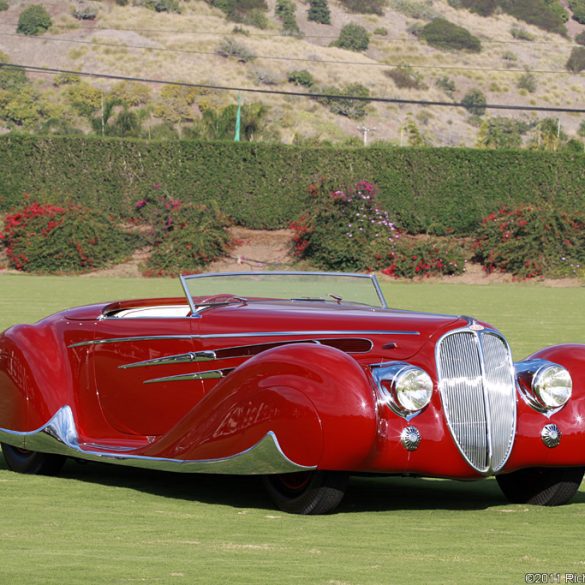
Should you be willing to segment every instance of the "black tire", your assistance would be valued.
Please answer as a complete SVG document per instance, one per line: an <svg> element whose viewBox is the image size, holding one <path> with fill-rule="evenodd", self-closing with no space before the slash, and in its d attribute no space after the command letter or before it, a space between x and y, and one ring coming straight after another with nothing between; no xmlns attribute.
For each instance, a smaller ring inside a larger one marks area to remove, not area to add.
<svg viewBox="0 0 585 585"><path fill-rule="evenodd" d="M30 451L18 448L2 443L1 445L4 458L7 468L12 471L28 474L43 475L54 475L58 474L67 459L63 456Z"/></svg>
<svg viewBox="0 0 585 585"><path fill-rule="evenodd" d="M570 501L578 490L584 475L585 467L562 467L558 468L530 468L495 477L502 491L509 501L513 503L525 503L544 506L555 506L562 505Z"/></svg>
<svg viewBox="0 0 585 585"><path fill-rule="evenodd" d="M307 515L314 515L331 513L339 504L343 498L348 481L348 473L326 471L312 471L289 474L264 476L264 484L271 498L278 508L289 513Z"/></svg>

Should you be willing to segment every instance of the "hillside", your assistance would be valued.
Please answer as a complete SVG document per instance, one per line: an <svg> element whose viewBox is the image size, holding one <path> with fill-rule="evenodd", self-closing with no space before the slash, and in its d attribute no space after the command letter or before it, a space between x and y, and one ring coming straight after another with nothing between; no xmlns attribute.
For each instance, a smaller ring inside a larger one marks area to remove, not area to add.
<svg viewBox="0 0 585 585"><path fill-rule="evenodd" d="M351 13L336 0L329 0L331 25L321 24L307 20L308 2L293 0L301 36L282 35L282 22L275 14L276 0L267 0L265 28L231 22L223 11L201 0L179 1L180 13L160 12L136 5L121 6L111 1L82 3L95 9L95 20L78 20L71 13L78 5L65 0L42 1L52 18L52 27L40 36L15 35L19 14L30 2L8 0L8 8L0 13L0 51L13 63L60 69L210 85L289 91L341 91L352 84L362 84L372 96L435 101L461 101L470 90L481 90L488 103L536 105L578 108L585 104L584 74L570 73L564 68L578 35L585 27L569 19L566 36L542 30L499 10L487 17L451 5L445 0L387 0L383 15ZM80 84L65 77L28 73L33 85L11 101L0 88L0 130L63 131L101 131L122 112L133 112L143 134L164 137L180 130L183 136L200 136L201 130L188 131L203 116L209 121L207 128L233 124L224 107L236 104L236 94L149 84L134 86L109 80L88 78ZM331 112L327 105L310 98L242 93L244 105L261 104L268 106L246 114L256 118L248 130L248 137L292 143L362 140L362 127L373 129L368 139L391 141L398 144L475 145L483 118L472 116L463 108L422 107L379 103L368 105L363 117ZM438 16L464 28L481 41L481 52L441 50L426 43L416 31ZM545 117L559 118L562 130L570 137L577 136L584 116L575 114L537 114L503 110L486 114L523 122L524 144L534 139L534 122ZM360 52L329 46L349 22L363 26L371 34L368 50ZM225 57L216 53L226 38L244 47L257 56L249 60ZM310 88L288 82L291 70L308 70L316 83ZM401 64L412 67L399 69L399 81L413 87L400 87L388 74Z"/></svg>

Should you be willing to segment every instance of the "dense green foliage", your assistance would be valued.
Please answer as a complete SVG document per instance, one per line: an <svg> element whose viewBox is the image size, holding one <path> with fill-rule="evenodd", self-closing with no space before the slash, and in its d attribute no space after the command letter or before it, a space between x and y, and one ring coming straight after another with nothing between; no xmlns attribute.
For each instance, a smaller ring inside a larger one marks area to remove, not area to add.
<svg viewBox="0 0 585 585"><path fill-rule="evenodd" d="M581 24L585 24L585 0L569 0L569 5L573 13L573 18Z"/></svg>
<svg viewBox="0 0 585 585"><path fill-rule="evenodd" d="M137 202L137 214L142 214L150 227L151 241L153 248L146 264L143 268L146 275L151 276L173 275L199 271L207 264L225 255L230 242L229 234L226 229L228 223L227 218L213 200L210 205L188 203L184 204L167 196L156 197L152 196Z"/></svg>
<svg viewBox="0 0 585 585"><path fill-rule="evenodd" d="M227 18L235 22L240 22L261 28L266 28L267 24L267 20L265 14L268 8L266 0L206 0L207 3L220 9L225 12Z"/></svg>
<svg viewBox="0 0 585 585"><path fill-rule="evenodd" d="M376 254L381 258L389 254L399 233L386 212L379 208L376 187L365 180L342 189L337 183L320 181L310 185L308 190L311 198L310 213L305 213L290 225L294 231L293 244L293 252L298 259L307 259L318 267L326 270L353 271L361 271L374 268Z"/></svg>
<svg viewBox="0 0 585 585"><path fill-rule="evenodd" d="M475 259L481 263L487 272L498 271L509 272L524 278L529 278L542 275L561 276L574 275L579 272L585 260L585 214L560 212L553 208L547 207L537 208L530 206L515 209L503 208L487 216L482 222L475 245Z"/></svg>
<svg viewBox="0 0 585 585"><path fill-rule="evenodd" d="M561 210L584 210L585 158L583 154L528 151L492 152L469 149L419 149L379 147L361 148L305 148L274 144L188 141L154 142L108 138L38 137L11 134L0 137L0 209L7 210L20 204L24 193L33 193L48 202L59 203L71 200L126 216L130 216L135 201L149 192L153 183L161 183L175 197L187 202L206 203L212 198L238 223L255 228L275 228L285 226L311 204L305 186L317 177L323 176L340 181L353 181L365 177L380 187L380 201L403 228L411 232L470 233L485 215L504 205L514 207L530 203L538 207L547 201Z"/></svg>
<svg viewBox="0 0 585 585"><path fill-rule="evenodd" d="M0 238L0 242L4 245L10 267L27 272L75 272L91 270L119 261L130 255L137 242L137 237L126 233L117 226L108 215L96 209L91 209L77 205L58 206L34 202L5 217L3 233Z"/></svg>
<svg viewBox="0 0 585 585"><path fill-rule="evenodd" d="M0 12L3 11L7 10L9 7L7 0L0 0Z"/></svg>
<svg viewBox="0 0 585 585"><path fill-rule="evenodd" d="M349 23L343 27L337 40L332 43L333 46L358 52L365 51L368 49L370 39L368 31L363 26L353 23Z"/></svg>
<svg viewBox="0 0 585 585"><path fill-rule="evenodd" d="M480 127L476 144L479 148L502 149L510 149L519 148L522 144L522 135L526 133L529 128L527 124L521 121L511 118L499 117L485 118Z"/></svg>
<svg viewBox="0 0 585 585"><path fill-rule="evenodd" d="M566 35L565 23L568 17L567 13L558 0L448 0L452 6L466 8L483 16L489 16L499 9L519 19L548 31Z"/></svg>
<svg viewBox="0 0 585 585"><path fill-rule="evenodd" d="M340 3L348 10L355 13L383 15L383 9L386 3L385 0L340 0Z"/></svg>
<svg viewBox="0 0 585 585"><path fill-rule="evenodd" d="M19 18L17 28L18 33L30 36L34 36L39 35L47 31L50 27L52 23L50 16L44 6L40 5L30 5L21 12Z"/></svg>
<svg viewBox="0 0 585 585"><path fill-rule="evenodd" d="M309 21L313 21L322 24L331 24L331 15L328 3L328 0L309 0L308 19Z"/></svg>
<svg viewBox="0 0 585 585"><path fill-rule="evenodd" d="M581 45L585 46L585 30L575 36L575 42Z"/></svg>
<svg viewBox="0 0 585 585"><path fill-rule="evenodd" d="M462 50L477 53L481 51L481 41L466 29L451 22L443 18L436 18L419 30L419 35L430 45L436 48L447 50Z"/></svg>

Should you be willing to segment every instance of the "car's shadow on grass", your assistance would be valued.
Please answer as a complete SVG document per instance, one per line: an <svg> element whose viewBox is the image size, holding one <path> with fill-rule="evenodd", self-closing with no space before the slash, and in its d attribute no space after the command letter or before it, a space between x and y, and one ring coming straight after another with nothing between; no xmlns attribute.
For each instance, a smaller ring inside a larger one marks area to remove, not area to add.
<svg viewBox="0 0 585 585"><path fill-rule="evenodd" d="M97 485L129 489L165 498L231 506L237 508L275 509L258 477L232 476L197 474L183 474L154 471L97 463L87 463L68 460L60 476L68 480L86 482ZM338 512L362 512L404 510L481 510L495 506L500 506L508 504L494 479L472 481L438 480L417 478L356 476L351 478L346 494L339 508ZM570 503L585 503L585 492L579 491ZM6 469L4 461L0 455L0 470Z"/></svg>

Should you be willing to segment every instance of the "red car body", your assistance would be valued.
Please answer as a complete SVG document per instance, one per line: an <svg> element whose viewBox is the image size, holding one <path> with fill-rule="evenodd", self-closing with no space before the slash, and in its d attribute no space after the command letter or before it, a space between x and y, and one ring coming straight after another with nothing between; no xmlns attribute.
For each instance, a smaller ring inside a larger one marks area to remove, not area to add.
<svg viewBox="0 0 585 585"><path fill-rule="evenodd" d="M227 292L209 297L191 295L186 286L187 303L184 298L136 300L86 306L63 311L32 325L15 325L0 335L0 438L9 467L24 472L51 472L64 456L172 471L264 475L277 505L292 512L323 513L336 507L347 473L400 474L465 479L496 475L510 500L549 504L564 503L567 481L578 488L585 464L585 345L563 345L544 349L513 366L505 337L488 325L467 317L409 312L386 308L382 299L379 307L347 303L334 294L330 299L243 297ZM550 363L570 372L573 393L563 406L548 409L538 402L530 385L536 370ZM394 371L410 366L429 375L433 385L428 404L418 410L404 411L392 393ZM527 481L546 486L536 492L522 487ZM556 495L546 498L541 494L552 485Z"/></svg>

